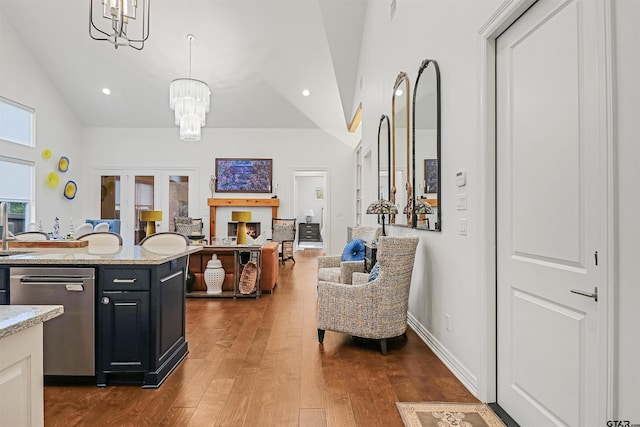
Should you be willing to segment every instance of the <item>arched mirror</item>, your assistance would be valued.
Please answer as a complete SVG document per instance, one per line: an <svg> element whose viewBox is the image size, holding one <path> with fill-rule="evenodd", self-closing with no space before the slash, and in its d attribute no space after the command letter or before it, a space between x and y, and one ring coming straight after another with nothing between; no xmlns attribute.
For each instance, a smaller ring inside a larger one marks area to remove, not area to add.
<svg viewBox="0 0 640 427"><path fill-rule="evenodd" d="M383 114L380 118L378 130L378 191L377 198L383 200L390 200L390 165L391 141L389 117Z"/></svg>
<svg viewBox="0 0 640 427"><path fill-rule="evenodd" d="M410 92L408 75L402 71L397 77L393 90L392 105L392 155L391 200L396 206L399 214L391 216L391 223L396 225L411 226L412 186L410 179L410 158L409 111L410 105L409 98Z"/></svg>
<svg viewBox="0 0 640 427"><path fill-rule="evenodd" d="M418 229L441 231L441 181L440 166L441 162L440 125L441 121L440 100L440 74L437 62L433 60L425 59L420 66L414 88L413 99L413 130L413 186L416 190L413 205L413 226Z"/></svg>
<svg viewBox="0 0 640 427"><path fill-rule="evenodd" d="M389 117L383 113L380 118L378 130L378 192L377 196L379 200L390 200L391 164L391 133ZM386 222L384 223L389 225L389 216L382 215L378 215L378 223Z"/></svg>

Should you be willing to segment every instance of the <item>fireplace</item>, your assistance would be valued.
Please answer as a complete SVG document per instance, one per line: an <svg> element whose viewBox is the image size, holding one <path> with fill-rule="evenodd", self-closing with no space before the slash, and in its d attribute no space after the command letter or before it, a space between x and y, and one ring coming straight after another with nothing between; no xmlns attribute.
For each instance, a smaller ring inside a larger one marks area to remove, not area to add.
<svg viewBox="0 0 640 427"><path fill-rule="evenodd" d="M246 226L247 234L255 240L261 233L261 222L246 222ZM238 222L228 222L227 231L227 236L236 236L237 232Z"/></svg>
<svg viewBox="0 0 640 427"><path fill-rule="evenodd" d="M266 219L262 220L263 223L268 224L266 230L268 235L272 219L278 217L279 199L275 198L257 199L223 198L208 198L207 202L210 208L209 241L214 243L217 230L220 234L224 233L224 223L230 219L230 212L228 216L221 221L219 231L216 227L217 223L217 208L224 208L230 211L235 210L240 207L247 208L241 210L251 210L254 208L270 208L272 214Z"/></svg>

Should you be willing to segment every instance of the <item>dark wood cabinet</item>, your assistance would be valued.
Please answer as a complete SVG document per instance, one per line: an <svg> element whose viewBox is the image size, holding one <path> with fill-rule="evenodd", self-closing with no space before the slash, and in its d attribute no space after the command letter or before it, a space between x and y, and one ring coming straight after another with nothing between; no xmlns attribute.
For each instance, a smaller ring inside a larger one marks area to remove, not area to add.
<svg viewBox="0 0 640 427"><path fill-rule="evenodd" d="M9 298L8 294L9 286L9 278L8 280L9 272L9 268L0 268L0 305L4 305L9 304Z"/></svg>
<svg viewBox="0 0 640 427"><path fill-rule="evenodd" d="M97 354L99 375L102 374L102 381L98 378L99 385L105 385L106 379L103 374L117 372L144 372L149 369L150 309L150 296L148 291L110 291L106 290L100 293L98 316L100 320L98 324L98 350Z"/></svg>
<svg viewBox="0 0 640 427"><path fill-rule="evenodd" d="M298 242L309 241L318 242L322 241L320 233L320 223L300 223L298 229Z"/></svg>
<svg viewBox="0 0 640 427"><path fill-rule="evenodd" d="M103 267L99 270L96 350L97 358L96 381L99 386L106 386L110 377L117 378L119 374L139 373L139 378L145 388L157 388L187 353L187 345L185 333L185 303L187 258L183 257L156 266L114 267Z"/></svg>

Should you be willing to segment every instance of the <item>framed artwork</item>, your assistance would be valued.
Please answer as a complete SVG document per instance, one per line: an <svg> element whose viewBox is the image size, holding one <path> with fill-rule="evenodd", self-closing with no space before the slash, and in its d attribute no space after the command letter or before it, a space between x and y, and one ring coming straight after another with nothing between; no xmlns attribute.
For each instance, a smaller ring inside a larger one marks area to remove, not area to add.
<svg viewBox="0 0 640 427"><path fill-rule="evenodd" d="M323 200L324 198L324 189L321 187L316 187L315 192L315 196L316 200Z"/></svg>
<svg viewBox="0 0 640 427"><path fill-rule="evenodd" d="M215 192L223 192L272 193L272 159L255 159L233 158L217 158L215 161Z"/></svg>
<svg viewBox="0 0 640 427"><path fill-rule="evenodd" d="M424 168L425 174L424 178L425 184L425 193L437 193L439 184L438 179L438 159L424 159Z"/></svg>

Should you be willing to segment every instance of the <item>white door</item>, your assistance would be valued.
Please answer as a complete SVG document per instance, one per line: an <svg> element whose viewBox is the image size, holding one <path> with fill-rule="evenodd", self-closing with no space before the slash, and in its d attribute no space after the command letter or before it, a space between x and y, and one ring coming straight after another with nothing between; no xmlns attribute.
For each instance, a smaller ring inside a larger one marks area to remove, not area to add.
<svg viewBox="0 0 640 427"><path fill-rule="evenodd" d="M604 182L606 157L600 158L602 127L599 65L597 20L599 15L595 0L539 0L496 40L497 164L497 266L498 372L497 397L499 405L523 426L567 425L572 426L599 425L599 393L607 386L599 383L602 366L599 357L602 300L576 294L572 290L590 294L597 285L601 296L606 295L606 276L603 264L606 245L606 186ZM601 262L596 265L597 251Z"/></svg>

